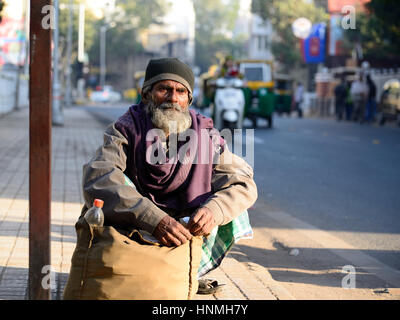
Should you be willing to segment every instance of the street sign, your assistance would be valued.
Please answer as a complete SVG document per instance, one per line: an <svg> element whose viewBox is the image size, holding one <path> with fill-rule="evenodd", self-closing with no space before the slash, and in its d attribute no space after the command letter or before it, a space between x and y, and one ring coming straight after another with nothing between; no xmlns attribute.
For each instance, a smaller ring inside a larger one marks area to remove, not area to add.
<svg viewBox="0 0 400 320"><path fill-rule="evenodd" d="M326 34L326 24L324 23L313 24L310 35L305 39L301 41L301 45L302 55L305 63L320 63L325 61Z"/></svg>

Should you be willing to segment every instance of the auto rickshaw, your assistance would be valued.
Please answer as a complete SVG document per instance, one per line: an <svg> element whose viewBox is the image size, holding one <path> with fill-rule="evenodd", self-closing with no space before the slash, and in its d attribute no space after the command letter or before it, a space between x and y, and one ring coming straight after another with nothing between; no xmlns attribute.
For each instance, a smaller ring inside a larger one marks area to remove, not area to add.
<svg viewBox="0 0 400 320"><path fill-rule="evenodd" d="M128 89L124 91L123 95L125 100L130 101L136 104L140 103L141 97L141 91L144 80L145 75L145 71L138 71L134 73L133 79L134 81L133 88Z"/></svg>
<svg viewBox="0 0 400 320"><path fill-rule="evenodd" d="M400 81L396 79L393 79L386 82L383 87L383 91L379 107L378 121L380 125L384 125L387 120L395 120L400 127Z"/></svg>
<svg viewBox="0 0 400 320"><path fill-rule="evenodd" d="M266 119L268 123L268 127L271 128L273 124L273 115L275 104L274 82L272 68L272 62L267 60L241 60L236 62L239 67L239 71L245 81L246 84L243 89L245 98L245 107L244 116L250 119L253 123L253 127L257 127L257 118L261 117Z"/></svg>
<svg viewBox="0 0 400 320"><path fill-rule="evenodd" d="M134 75L134 86L137 91L137 96L136 103L139 103L141 99L141 91L143 84L145 76L145 71L136 71Z"/></svg>
<svg viewBox="0 0 400 320"><path fill-rule="evenodd" d="M204 73L200 75L199 80L199 88L198 105L197 105L200 109L207 108L211 106L214 100L215 94L215 87L216 75L218 67L217 65L212 65L207 72Z"/></svg>
<svg viewBox="0 0 400 320"><path fill-rule="evenodd" d="M279 74L275 74L274 78L275 84L274 93L275 91L275 111L280 115L283 113L290 115L291 111L292 99L292 93L293 79L289 75Z"/></svg>

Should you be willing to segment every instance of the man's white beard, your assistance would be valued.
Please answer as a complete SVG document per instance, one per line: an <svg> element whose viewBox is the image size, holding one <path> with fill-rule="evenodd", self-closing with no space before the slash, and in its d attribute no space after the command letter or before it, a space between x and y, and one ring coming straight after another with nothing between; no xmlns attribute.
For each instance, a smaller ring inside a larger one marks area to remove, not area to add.
<svg viewBox="0 0 400 320"><path fill-rule="evenodd" d="M159 129L163 130L166 135L170 135L170 128L176 128L176 133L178 134L185 131L190 128L192 123L192 119L189 112L189 109L183 110L179 104L169 103L163 103L159 106L155 105L153 101L149 101L145 107L146 112L151 116L151 120L154 126Z"/></svg>

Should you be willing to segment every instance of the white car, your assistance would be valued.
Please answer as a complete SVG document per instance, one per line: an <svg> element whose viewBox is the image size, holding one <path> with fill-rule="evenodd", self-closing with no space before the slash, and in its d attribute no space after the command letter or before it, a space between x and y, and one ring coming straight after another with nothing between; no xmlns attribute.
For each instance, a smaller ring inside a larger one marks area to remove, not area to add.
<svg viewBox="0 0 400 320"><path fill-rule="evenodd" d="M122 95L118 92L113 90L113 87L108 85L103 88L104 89L94 91L91 93L90 100L93 102L104 102L102 103L111 102L117 102L121 100L122 99Z"/></svg>

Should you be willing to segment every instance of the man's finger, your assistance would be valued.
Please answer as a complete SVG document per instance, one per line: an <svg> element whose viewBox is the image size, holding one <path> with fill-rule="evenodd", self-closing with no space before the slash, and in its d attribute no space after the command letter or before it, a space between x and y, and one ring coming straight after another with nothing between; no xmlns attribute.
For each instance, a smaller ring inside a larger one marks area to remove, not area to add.
<svg viewBox="0 0 400 320"><path fill-rule="evenodd" d="M169 243L164 236L160 239L161 244L167 246L169 246Z"/></svg>
<svg viewBox="0 0 400 320"><path fill-rule="evenodd" d="M211 232L213 226L211 222L207 222L209 223L204 224L201 228L193 230L192 234L196 236L200 235L204 235L210 233L210 230Z"/></svg>
<svg viewBox="0 0 400 320"><path fill-rule="evenodd" d="M192 225L192 227L195 226L201 226L205 224L207 220L207 219L208 218L203 215L199 220Z"/></svg>
<svg viewBox="0 0 400 320"><path fill-rule="evenodd" d="M192 235L188 229L179 223L177 223L177 228L182 235L188 240L190 240L192 237Z"/></svg>
<svg viewBox="0 0 400 320"><path fill-rule="evenodd" d="M167 239L169 244L171 244L168 246L177 246L181 245L181 241L173 235L169 233L169 235L168 233L166 237Z"/></svg>
<svg viewBox="0 0 400 320"><path fill-rule="evenodd" d="M205 211L201 208L197 210L191 217L188 224L189 228L192 225L196 224L204 215L205 213Z"/></svg>
<svg viewBox="0 0 400 320"><path fill-rule="evenodd" d="M184 226L177 222L174 222L167 230L167 232L172 234L175 237L181 240L181 242L183 241L190 240L192 236L188 229L187 230Z"/></svg>
<svg viewBox="0 0 400 320"><path fill-rule="evenodd" d="M208 216L204 219L205 223L199 228L195 228L191 229L192 234L196 236L201 235L205 235L210 233L215 226L215 224L214 220L212 216Z"/></svg>
<svg viewBox="0 0 400 320"><path fill-rule="evenodd" d="M187 240L189 240L186 235L181 232L181 230L178 230L177 232L172 235L181 242L179 243L182 244L183 244L187 242ZM191 233L190 236L191 238Z"/></svg>
<svg viewBox="0 0 400 320"><path fill-rule="evenodd" d="M192 233L196 230L200 229L203 227L207 220L207 216L206 212L199 212L199 213L195 218L193 221L193 222L189 227L190 232Z"/></svg>
<svg viewBox="0 0 400 320"><path fill-rule="evenodd" d="M212 223L213 219L213 218L211 215L207 214L203 214L200 220L192 226L190 230L192 233L204 228L208 225Z"/></svg>

